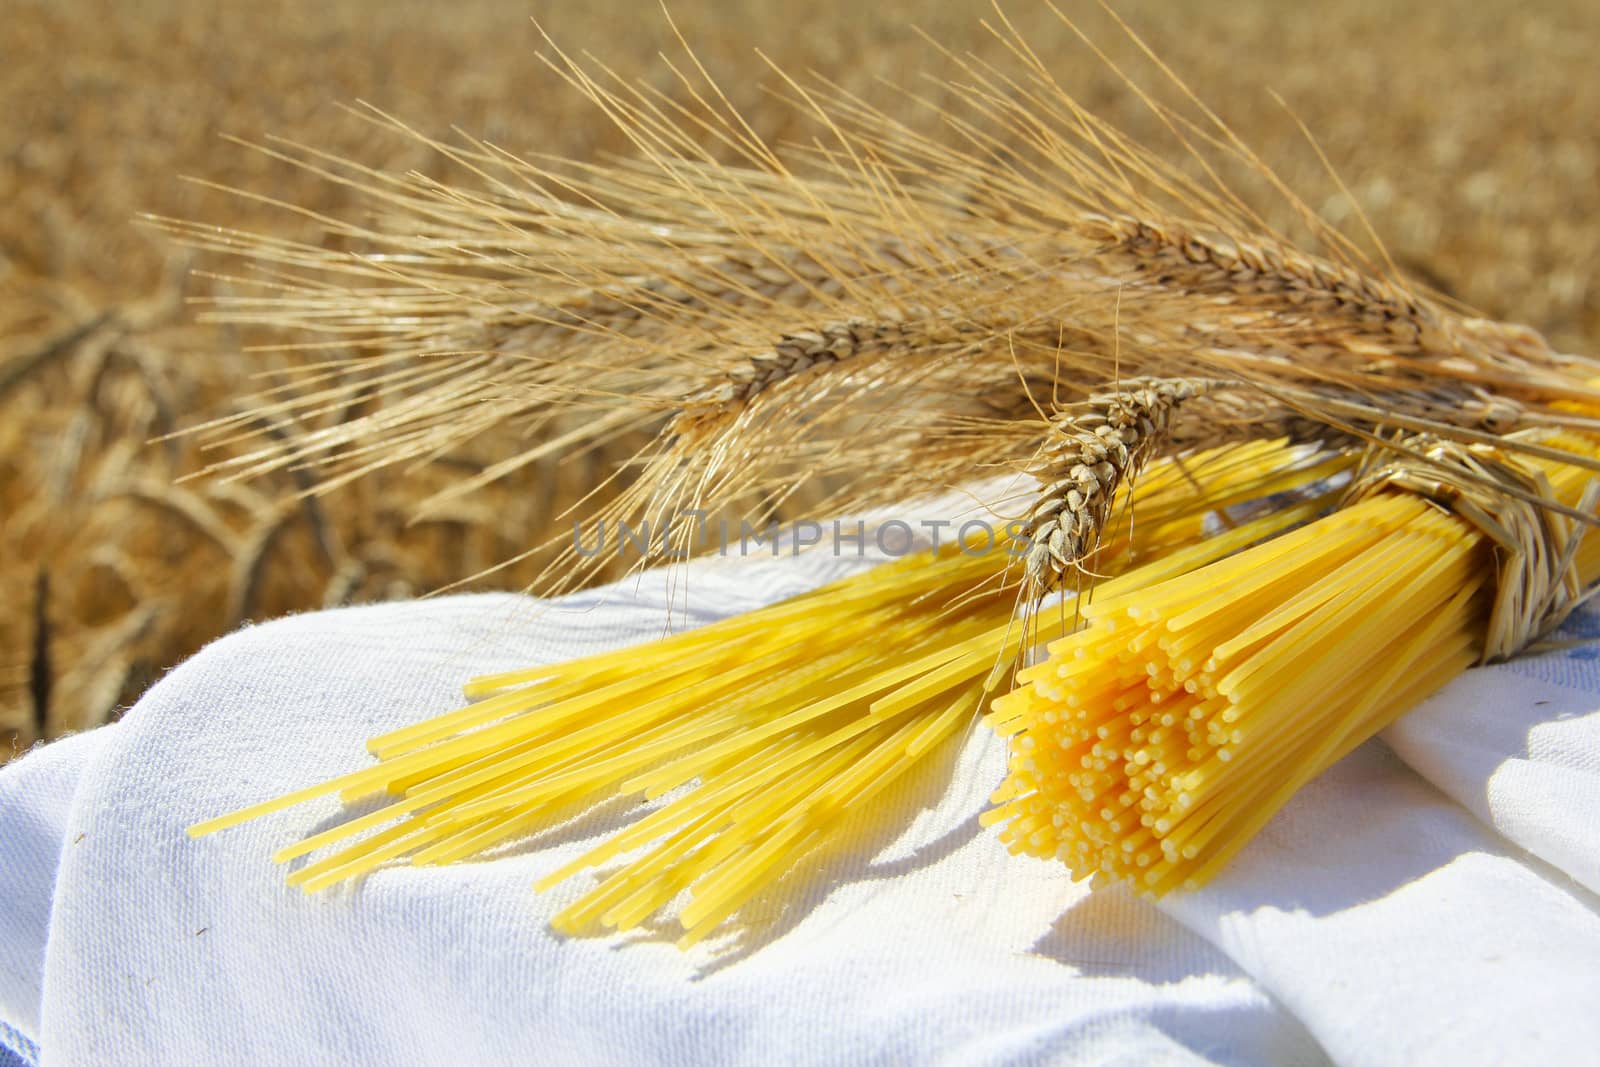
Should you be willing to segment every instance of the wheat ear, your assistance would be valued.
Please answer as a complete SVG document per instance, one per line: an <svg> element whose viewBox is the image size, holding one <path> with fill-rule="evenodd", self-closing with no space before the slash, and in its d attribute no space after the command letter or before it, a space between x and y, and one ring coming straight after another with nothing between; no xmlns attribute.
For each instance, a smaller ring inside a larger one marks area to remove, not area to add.
<svg viewBox="0 0 1600 1067"><path fill-rule="evenodd" d="M1168 437L1178 408L1188 400L1212 391L1218 383L1197 379L1133 379L1110 391L1095 394L1055 417L1034 474L1045 484L1024 523L1023 534L1029 545L1024 564L1026 581L1036 597L1056 589L1068 574L1094 552L1107 525L1118 489L1132 484L1145 465L1160 452Z"/></svg>

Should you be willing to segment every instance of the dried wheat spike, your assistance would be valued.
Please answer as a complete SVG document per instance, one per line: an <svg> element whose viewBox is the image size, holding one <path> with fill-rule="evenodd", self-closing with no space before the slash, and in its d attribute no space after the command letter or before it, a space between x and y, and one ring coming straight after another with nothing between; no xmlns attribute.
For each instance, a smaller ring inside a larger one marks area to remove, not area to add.
<svg viewBox="0 0 1600 1067"><path fill-rule="evenodd" d="M1183 402L1211 391L1217 383L1202 379L1133 378L1112 391L1097 393L1054 418L1035 473L1045 485L1025 523L1023 533L1029 545L1025 558L1025 582L1037 597L1058 588L1067 573L1093 552L1109 517L1115 491L1126 482L1131 482L1167 441L1175 411Z"/></svg>
<svg viewBox="0 0 1600 1067"><path fill-rule="evenodd" d="M978 350L1003 334L1007 323L961 317L952 312L913 307L904 309L887 309L876 318L854 317L816 327L785 332L770 350L754 355L727 371L724 381L700 390L685 400L682 420L674 430L705 420L718 421L747 407L758 397L782 383L866 356L893 356L917 353L926 356Z"/></svg>
<svg viewBox="0 0 1600 1067"><path fill-rule="evenodd" d="M771 351L751 357L749 362L729 371L727 381L702 391L689 399L689 406L712 405L718 408L741 406L783 380L803 374L815 367L845 361L867 350L892 349L904 344L909 332L906 323L895 321L870 322L862 318L854 318L848 321L828 324L814 330L800 330L784 334Z"/></svg>
<svg viewBox="0 0 1600 1067"><path fill-rule="evenodd" d="M1247 241L1189 231L1175 222L1124 217L1101 222L1111 255L1121 251L1125 267L1134 274L1194 296L1223 296L1243 303L1255 298L1284 299L1307 319L1319 314L1361 334L1368 334L1388 352L1454 352L1461 346L1440 314L1405 289L1366 275L1344 264L1322 260L1263 238ZM1089 220L1091 233L1098 220Z"/></svg>

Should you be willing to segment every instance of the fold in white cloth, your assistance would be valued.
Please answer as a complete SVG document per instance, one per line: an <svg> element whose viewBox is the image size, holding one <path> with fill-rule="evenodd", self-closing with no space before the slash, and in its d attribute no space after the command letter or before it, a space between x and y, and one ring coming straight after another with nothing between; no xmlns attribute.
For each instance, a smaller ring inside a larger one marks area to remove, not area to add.
<svg viewBox="0 0 1600 1067"><path fill-rule="evenodd" d="M888 795L855 844L800 879L799 891L752 926L683 954L661 936L561 939L545 923L582 884L534 895L530 883L627 818L626 804L612 804L497 859L443 868L384 867L354 887L309 898L285 885L269 854L339 816L333 801L307 805L197 842L184 835L188 824L364 765L366 737L454 706L464 678L648 639L662 631L670 588L660 574L541 609L525 598L486 595L347 609L281 619L222 639L165 678L116 725L43 747L0 771L0 1039L26 1062L332 1064L412 1062L823 1063L1394 1063L1586 1062L1600 1042L1600 770L1600 666L1594 645L1468 674L1389 731L1389 745L1367 744L1298 795L1213 886L1151 905L1117 889L1090 895L1055 865L1011 856L975 820L1004 771L1003 744L979 730L948 764ZM713 561L683 569L695 621L732 614L835 577L857 560Z"/></svg>

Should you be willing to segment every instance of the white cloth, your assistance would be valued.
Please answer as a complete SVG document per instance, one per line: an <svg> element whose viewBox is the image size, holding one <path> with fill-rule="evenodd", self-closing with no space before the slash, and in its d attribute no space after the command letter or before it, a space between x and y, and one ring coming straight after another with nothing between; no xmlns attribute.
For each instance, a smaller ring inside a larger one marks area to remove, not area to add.
<svg viewBox="0 0 1600 1067"><path fill-rule="evenodd" d="M626 818L618 803L495 860L444 868L385 867L355 887L308 898L285 885L269 854L338 816L335 802L314 803L195 842L186 825L366 764L365 737L452 707L465 677L642 641L660 633L669 598L659 575L543 610L522 597L485 595L339 610L278 620L225 637L167 676L116 725L42 748L0 771L0 1041L48 1064L645 1063L1461 1063L1589 1061L1600 1044L1600 911L1593 895L1600 834L1600 667L1591 647L1469 674L1391 731L1391 741L1434 785L1372 742L1300 793L1214 886L1152 906L1118 890L1088 895L1053 864L1009 856L975 819L1004 770L1003 745L978 731L949 765L881 800L887 825L810 877L800 895L745 938L680 952L661 936L561 939L545 922L582 884L534 895L530 883ZM836 576L855 561L715 561L683 570L697 621L741 611Z"/></svg>

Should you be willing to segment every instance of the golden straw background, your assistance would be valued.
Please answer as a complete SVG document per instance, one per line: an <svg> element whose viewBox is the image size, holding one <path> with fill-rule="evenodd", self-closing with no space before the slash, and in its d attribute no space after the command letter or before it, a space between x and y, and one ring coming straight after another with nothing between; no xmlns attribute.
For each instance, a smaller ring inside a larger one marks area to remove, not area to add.
<svg viewBox="0 0 1600 1067"><path fill-rule="evenodd" d="M221 138L282 135L380 167L446 173L427 152L347 115L338 105L365 98L432 135L456 125L513 151L589 157L621 148L620 139L539 62L534 15L565 48L590 49L615 69L669 88L672 75L655 53L676 50L665 18L650 5L614 0L553 2L219 3L11 0L0 32L0 402L0 762L35 740L113 720L161 673L208 641L252 618L416 593L468 576L532 544L602 468L593 459L525 471L424 524L407 523L412 501L495 458L494 440L421 471L390 471L311 503L289 500L293 479L247 485L175 481L209 462L188 440L147 441L237 408L294 354L249 349L283 339L201 324L186 302L229 283L188 272L240 270L217 256L198 260L135 221L142 211L297 237L309 229L292 213L180 180L185 174L336 215L354 202L344 191ZM1407 271L1495 317L1529 323L1565 351L1600 352L1600 67L1593 62L1600 26L1588 0L1290 5L1264 0L1209 5L1143 0L1116 6L1228 121L1332 220L1353 227L1353 213L1269 88L1303 118ZM893 100L880 78L909 86L938 59L911 24L950 47L996 52L979 20L994 14L978 0L678 2L672 14L696 51L760 134L773 140L806 132L765 90L776 83L754 48L795 73L812 69L883 104ZM1151 132L1137 104L1041 2L1014 0L1005 9L1076 96L1131 132ZM1091 2L1060 1L1117 58L1133 54ZM492 578L497 588L529 581L539 559Z"/></svg>

